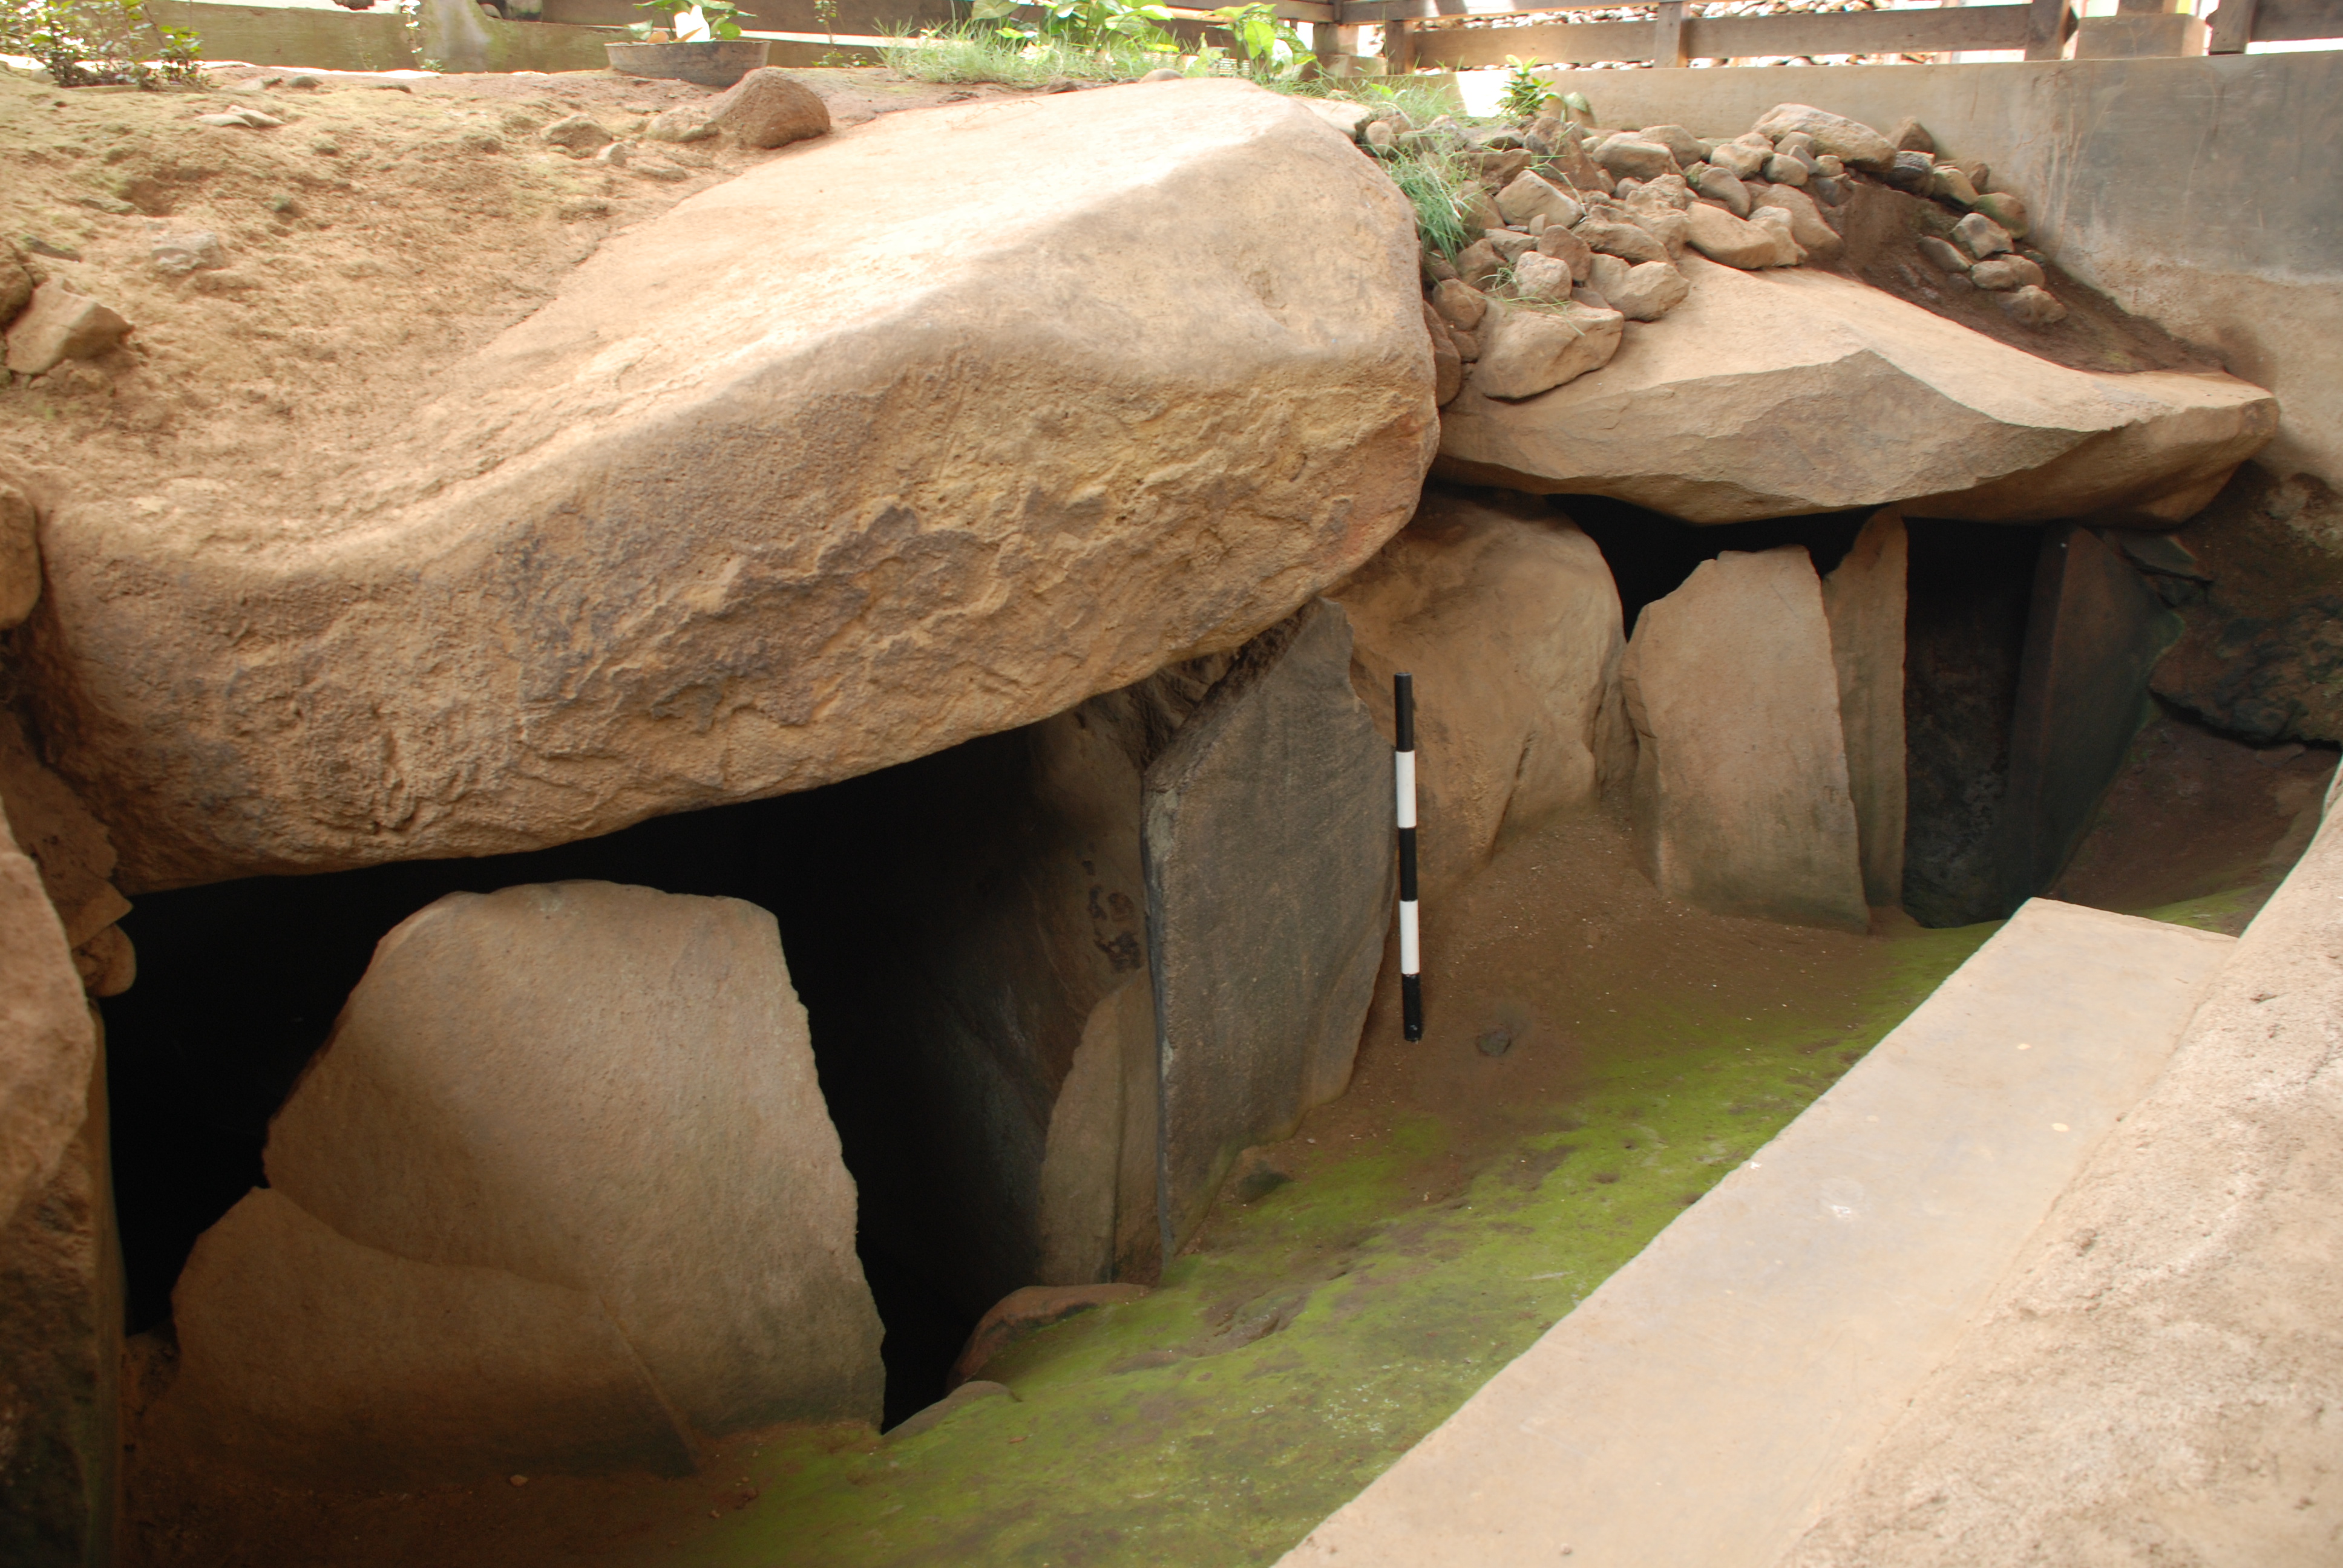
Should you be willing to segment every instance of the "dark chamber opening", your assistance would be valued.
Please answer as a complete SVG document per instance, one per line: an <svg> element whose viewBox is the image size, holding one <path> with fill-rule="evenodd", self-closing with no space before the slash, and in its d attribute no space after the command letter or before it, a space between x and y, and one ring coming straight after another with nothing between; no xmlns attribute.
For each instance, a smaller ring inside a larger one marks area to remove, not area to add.
<svg viewBox="0 0 2343 1568"><path fill-rule="evenodd" d="M1700 563L1727 551L1756 552L1792 543L1805 546L1818 573L1826 575L1845 558L1863 524L1876 508L1727 525L1695 526L1632 504L1598 496L1550 497L1551 504L1567 515L1601 549L1620 595L1626 632L1631 636L1643 608L1679 588Z"/></svg>
<svg viewBox="0 0 2343 1568"><path fill-rule="evenodd" d="M901 844L926 822L960 820L983 803L967 795L964 754L999 742L997 736L873 775L801 794L656 819L598 839L533 852L476 859L407 862L307 877L259 878L144 896L123 923L138 951L139 980L128 991L106 1000L117 1208L126 1271L128 1331L138 1333L167 1319L171 1289L197 1236L261 1181L267 1124L327 1035L382 935L444 894L567 879L597 879L751 901L777 915L793 983L808 1009L820 1082L859 1191L857 1246L883 1323L889 1425L941 1396L948 1371L985 1305L944 1278L918 1201L934 1174L904 1167L900 1072L860 1026L869 998L900 985L900 950L909 933L951 920L956 912L872 868L903 862Z"/></svg>

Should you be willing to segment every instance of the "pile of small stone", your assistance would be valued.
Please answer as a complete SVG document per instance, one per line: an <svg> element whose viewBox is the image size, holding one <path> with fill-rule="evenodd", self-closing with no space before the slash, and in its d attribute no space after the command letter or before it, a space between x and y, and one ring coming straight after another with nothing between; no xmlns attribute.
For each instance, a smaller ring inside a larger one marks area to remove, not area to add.
<svg viewBox="0 0 2343 1568"><path fill-rule="evenodd" d="M1369 152L1389 158L1432 156L1467 160L1477 174L1460 203L1469 241L1452 257L1426 246L1427 312L1444 405L1470 376L1483 396L1513 398L1534 396L1609 362L1630 322L1654 322L1689 296L1690 283L1675 263L1687 246L1719 264L1752 270L1834 260L1844 249L1839 212L1864 181L1889 186L1962 213L1946 237L1922 239L1921 253L1953 282L1996 292L2010 317L2035 327L2064 317L2038 262L2016 251L2027 223L2024 204L2012 194L1987 191L1986 166L1939 159L1925 128L1907 121L1890 137L1857 122L1803 105L1784 104L1735 138L1699 138L1677 125L1605 132L1590 126L1591 114L1552 112L1509 126L1473 127L1445 115L1419 128L1394 106L1362 110L1353 133Z"/></svg>

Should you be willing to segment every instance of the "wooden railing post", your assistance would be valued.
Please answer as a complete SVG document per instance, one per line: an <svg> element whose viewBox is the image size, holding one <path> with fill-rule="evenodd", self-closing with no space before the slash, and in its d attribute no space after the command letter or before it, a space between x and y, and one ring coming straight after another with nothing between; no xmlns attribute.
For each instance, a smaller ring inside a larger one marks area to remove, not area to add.
<svg viewBox="0 0 2343 1568"><path fill-rule="evenodd" d="M1660 67L1679 67L1685 65L1687 57L1684 44L1684 0L1660 0L1654 27L1654 65Z"/></svg>
<svg viewBox="0 0 2343 1568"><path fill-rule="evenodd" d="M2075 21L2070 0L2031 0L2028 41L2025 56L2028 61L2056 60L2064 57L2066 41L2074 29Z"/></svg>
<svg viewBox="0 0 2343 1568"><path fill-rule="evenodd" d="M2258 0L2220 0L2220 5L2212 16L2207 52L2211 54L2244 54L2250 39Z"/></svg>
<svg viewBox="0 0 2343 1568"><path fill-rule="evenodd" d="M1412 23L1406 19L1393 18L1383 22L1382 54L1385 63L1385 76L1403 76L1413 73L1415 58L1415 33Z"/></svg>

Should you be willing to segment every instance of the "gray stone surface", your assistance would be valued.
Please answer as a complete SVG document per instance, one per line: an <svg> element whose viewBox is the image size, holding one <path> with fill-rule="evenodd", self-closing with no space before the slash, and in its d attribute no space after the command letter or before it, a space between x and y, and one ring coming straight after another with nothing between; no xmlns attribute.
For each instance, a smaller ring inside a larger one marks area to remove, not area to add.
<svg viewBox="0 0 2343 1568"><path fill-rule="evenodd" d="M119 1392L124 1304L122 1269L115 1223L103 1050L84 1053L76 1099L85 1109L74 1135L43 1182L0 1221L0 1560L14 1568L104 1568L115 1561ZM70 1000L87 1030L95 1016L76 993ZM0 924L0 963L12 962L6 927Z"/></svg>
<svg viewBox="0 0 2343 1568"><path fill-rule="evenodd" d="M2330 791L2326 822L2308 852L2227 956L2161 1077L2090 1156L1958 1344L1859 1466L1818 1501L1816 1523L1782 1560L1785 1568L2008 1568L2042 1563L2168 1563L2237 1568L2333 1563L2343 1536L2343 1448L2334 1414L2343 1404L2343 1275L2334 1218L2343 1184L2343 1091L2333 1067L2343 1040L2343 970L2336 959L2343 887L2343 832Z"/></svg>
<svg viewBox="0 0 2343 1568"><path fill-rule="evenodd" d="M1837 677L1819 582L1804 547L1786 546L1757 553L1727 552L1697 567L1684 586L1642 610L1622 667L1624 703L1637 739L1633 799L1637 854L1662 893L1715 911L1859 930L1868 928L1863 868L1839 709Z"/></svg>
<svg viewBox="0 0 2343 1568"><path fill-rule="evenodd" d="M1904 881L1907 765L1905 738L1905 663L1908 544L1901 514L1888 508L1868 519L1849 552L1823 582L1823 598L1831 637L1851 794L1856 818L1865 898L1874 908L1900 906Z"/></svg>
<svg viewBox="0 0 2343 1568"><path fill-rule="evenodd" d="M1149 952L1155 988L1162 1113L1160 1218L1168 1257L1195 1230L1234 1157L1245 1147L1287 1135L1306 1109L1339 1095L1346 1085L1391 921L1395 875L1391 751L1351 688L1352 633L1340 607L1319 599L1252 643L1147 772L1143 823L1147 861Z"/></svg>
<svg viewBox="0 0 2343 1568"><path fill-rule="evenodd" d="M1297 1568L1552 1568L1553 1563L1772 1568L1948 1355L2014 1264L2031 1251L2061 1257L2076 1275L2109 1278L2073 1227L2046 1217L2086 1161L2138 1136L2122 1119L2156 1081L2232 939L2046 900L2035 900L1785 1131L1733 1172L1284 1561ZM1990 1465L1991 1491L1943 1496L1916 1476L1885 1476L1875 1507L1921 1518L1963 1513L2007 1545L2006 1555L1901 1554L1901 1538L1864 1539L1833 1563L2100 1562L2085 1546L2033 1556L2027 1526L2097 1480L2092 1462L2131 1431L2119 1389L2083 1420L2056 1414L2056 1443L2019 1419L1972 1437L1956 1423L1936 1427ZM2196 1239L2235 1199L2215 1138L2195 1131L2200 1181L2133 1213L2172 1238L2167 1268L2191 1269ZM2068 1310L2124 1315L2159 1361L2167 1409L2184 1412L2194 1357L2212 1352L2246 1372L2245 1343L2174 1335L2114 1291ZM2308 1215L2313 1229L2268 1236L2260 1257L2291 1255L2310 1302L2331 1302L2336 1290ZM2038 1392L2067 1364L2046 1335L2037 1360L1981 1390L2028 1412L2056 1410ZM2248 1419L2304 1421L2336 1365L2298 1355L2311 1383L2288 1390L2274 1369L2256 1372L2256 1384L2283 1402ZM2330 1091L2288 1089L2312 1136L2298 1145L2331 1168ZM2239 1269L2215 1273L2247 1322L2256 1277ZM2334 1342L2333 1314L2304 1320L2296 1342L2308 1351ZM2289 1058L2314 1085L2316 1052L2296 1049ZM2093 1367L2110 1385L2128 1381L2111 1357ZM2321 1017L2306 1030L2331 1050L2334 1024ZM2011 1494L2032 1503L2031 1517L2005 1510ZM2327 1447L2324 1437L2295 1447L2306 1459ZM2186 1462L2179 1443L2157 1442L2176 1465ZM2318 1561L2244 1555L2209 1561Z"/></svg>
<svg viewBox="0 0 2343 1568"><path fill-rule="evenodd" d="M329 1265L342 1275L313 1287L348 1303L339 1325L362 1326L372 1292L387 1320L416 1324L409 1339L342 1347L352 1366L307 1385L290 1377L255 1386L226 1373L200 1386L217 1420L249 1431L288 1422L319 1438L364 1427L387 1462L430 1470L445 1433L419 1417L435 1396L485 1402L453 1386L470 1375L423 1332L434 1311L464 1312L515 1358L498 1432L529 1431L531 1398L560 1399L561 1366L617 1364L594 1316L605 1312L661 1406L689 1432L712 1434L779 1421L877 1420L880 1325L855 1253L855 1194L817 1082L803 1011L790 986L772 916L749 904L589 881L448 895L387 935L324 1048L273 1123L266 1159L273 1203L290 1204L334 1235L330 1245L282 1214L254 1214L211 1235L215 1266L183 1277L175 1303L188 1359L230 1369L270 1353L250 1302L275 1291L290 1302ZM343 1404L378 1375L407 1389L402 1425ZM558 1422L545 1425L550 1461L578 1463ZM331 1344L312 1342L313 1365L333 1362ZM527 1324L544 1314L572 1338ZM657 1435L636 1429L628 1452Z"/></svg>
<svg viewBox="0 0 2343 1568"><path fill-rule="evenodd" d="M2120 553L2088 529L2069 527L2053 530L2039 558L2012 726L2008 797L2002 820L2006 908L2049 886L2073 853L2142 725L2152 713L2148 682L2157 661L2184 628Z"/></svg>

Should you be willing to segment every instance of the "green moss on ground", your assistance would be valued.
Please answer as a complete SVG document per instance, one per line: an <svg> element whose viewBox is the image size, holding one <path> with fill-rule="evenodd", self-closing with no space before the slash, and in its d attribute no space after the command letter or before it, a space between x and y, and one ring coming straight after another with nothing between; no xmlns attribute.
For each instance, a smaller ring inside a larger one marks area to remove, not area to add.
<svg viewBox="0 0 2343 1568"><path fill-rule="evenodd" d="M1644 996L1580 1032L1588 1070L1493 1146L1431 1114L1403 1114L1373 1137L1342 1134L1282 1146L1279 1164L1295 1177L1246 1206L1229 1205L1151 1298L1076 1318L1022 1344L985 1369L1017 1396L975 1402L939 1426L899 1442L837 1431L777 1442L747 1460L750 1493L661 1560L717 1564L1230 1564L1271 1563L1438 1422L1853 1065L1989 936L1992 926L1927 931L1906 925L1864 944L1862 960L1793 1000L1763 971L1701 987L1704 998Z"/></svg>

